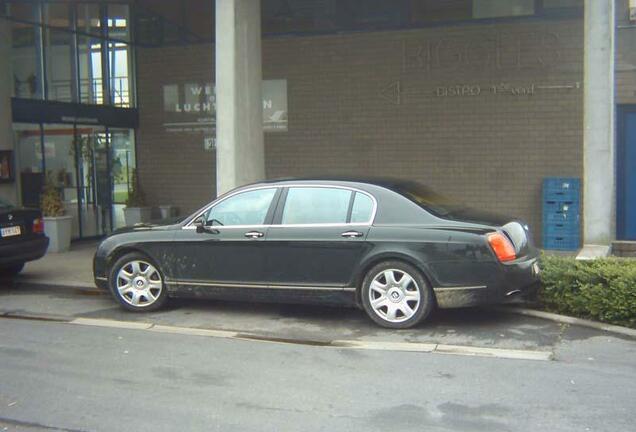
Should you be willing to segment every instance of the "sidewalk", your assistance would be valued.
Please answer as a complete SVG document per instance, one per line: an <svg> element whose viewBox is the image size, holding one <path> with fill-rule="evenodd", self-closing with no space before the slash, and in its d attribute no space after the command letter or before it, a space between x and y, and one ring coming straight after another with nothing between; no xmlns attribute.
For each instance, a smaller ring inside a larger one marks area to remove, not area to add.
<svg viewBox="0 0 636 432"><path fill-rule="evenodd" d="M23 285L45 285L50 287L60 286L91 289L96 289L93 279L92 266L93 257L99 241L83 241L72 244L69 252L59 253L47 253L42 259L27 263L23 271L16 279L16 283Z"/></svg>

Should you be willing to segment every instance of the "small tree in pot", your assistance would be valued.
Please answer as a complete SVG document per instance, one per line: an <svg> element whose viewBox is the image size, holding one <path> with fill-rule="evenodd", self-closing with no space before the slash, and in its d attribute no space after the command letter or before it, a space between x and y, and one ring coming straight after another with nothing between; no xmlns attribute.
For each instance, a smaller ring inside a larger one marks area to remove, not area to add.
<svg viewBox="0 0 636 432"><path fill-rule="evenodd" d="M126 225L131 226L140 223L148 222L151 218L151 207L146 206L145 196L139 185L135 169L133 171L128 196L126 202L126 206L124 209L124 214Z"/></svg>
<svg viewBox="0 0 636 432"><path fill-rule="evenodd" d="M45 234L49 239L49 243L48 252L63 252L68 250L70 246L72 222L72 217L65 214L64 204L60 193L49 174L47 176L45 184L41 197L41 209L43 214L45 230Z"/></svg>

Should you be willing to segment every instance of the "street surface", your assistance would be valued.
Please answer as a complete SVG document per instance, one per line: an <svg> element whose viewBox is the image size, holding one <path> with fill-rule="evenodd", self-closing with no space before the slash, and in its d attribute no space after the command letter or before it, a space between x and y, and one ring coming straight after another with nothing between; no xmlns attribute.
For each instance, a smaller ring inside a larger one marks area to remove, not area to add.
<svg viewBox="0 0 636 432"><path fill-rule="evenodd" d="M75 291L4 288L0 292L0 366L0 431L282 431L571 431L634 431L636 398L636 341L586 329L566 326L525 317L476 310L439 314L430 323L407 333L380 331L355 311L303 306L249 305L219 302L179 302L168 311L145 315L122 314L107 296L83 295ZM365 340L459 342L481 346L497 346L554 351L555 361L531 361L384 350L355 350L330 347L157 333L141 330L93 327L65 323L5 317L8 311L34 313L150 321L166 324L205 328L206 317L210 327L221 328L219 315L234 328L241 323L240 317L252 315L245 323L251 332L259 324L264 332L316 337L323 328L323 337L343 337L342 322L354 328L343 336Z"/></svg>

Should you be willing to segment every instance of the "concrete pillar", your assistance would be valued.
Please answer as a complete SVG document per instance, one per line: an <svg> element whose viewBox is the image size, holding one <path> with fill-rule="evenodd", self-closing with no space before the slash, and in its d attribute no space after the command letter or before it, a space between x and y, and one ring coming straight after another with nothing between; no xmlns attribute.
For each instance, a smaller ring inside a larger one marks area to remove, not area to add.
<svg viewBox="0 0 636 432"><path fill-rule="evenodd" d="M244 184L264 179L265 175L262 109L261 25L260 0L216 0L216 130L217 144L216 157L217 195Z"/></svg>
<svg viewBox="0 0 636 432"><path fill-rule="evenodd" d="M614 64L615 58L614 51L615 29L614 0L585 0L584 37L584 176L583 180L584 194L583 210L584 228L584 249L603 251L615 237L615 167L614 152L615 140L614 113L615 109Z"/></svg>
<svg viewBox="0 0 636 432"><path fill-rule="evenodd" d="M5 11L3 9L0 13L0 150L13 150L14 146L13 140L11 98L13 94L14 79L13 78L11 57L12 39L11 22L3 17ZM15 182L11 183L0 184L0 198L17 205L17 194L16 190L17 174L18 173L14 172Z"/></svg>

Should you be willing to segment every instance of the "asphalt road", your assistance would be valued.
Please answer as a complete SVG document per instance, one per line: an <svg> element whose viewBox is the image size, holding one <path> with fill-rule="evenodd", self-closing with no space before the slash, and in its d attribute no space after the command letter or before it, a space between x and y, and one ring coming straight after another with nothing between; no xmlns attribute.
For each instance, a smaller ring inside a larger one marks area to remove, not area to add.
<svg viewBox="0 0 636 432"><path fill-rule="evenodd" d="M425 353L367 351L165 334L136 330L78 326L70 324L9 319L0 319L0 430L17 431L211 431L407 431L634 431L634 408L636 404L636 342L602 335L582 329L568 332L558 349L558 361L510 360Z"/></svg>

